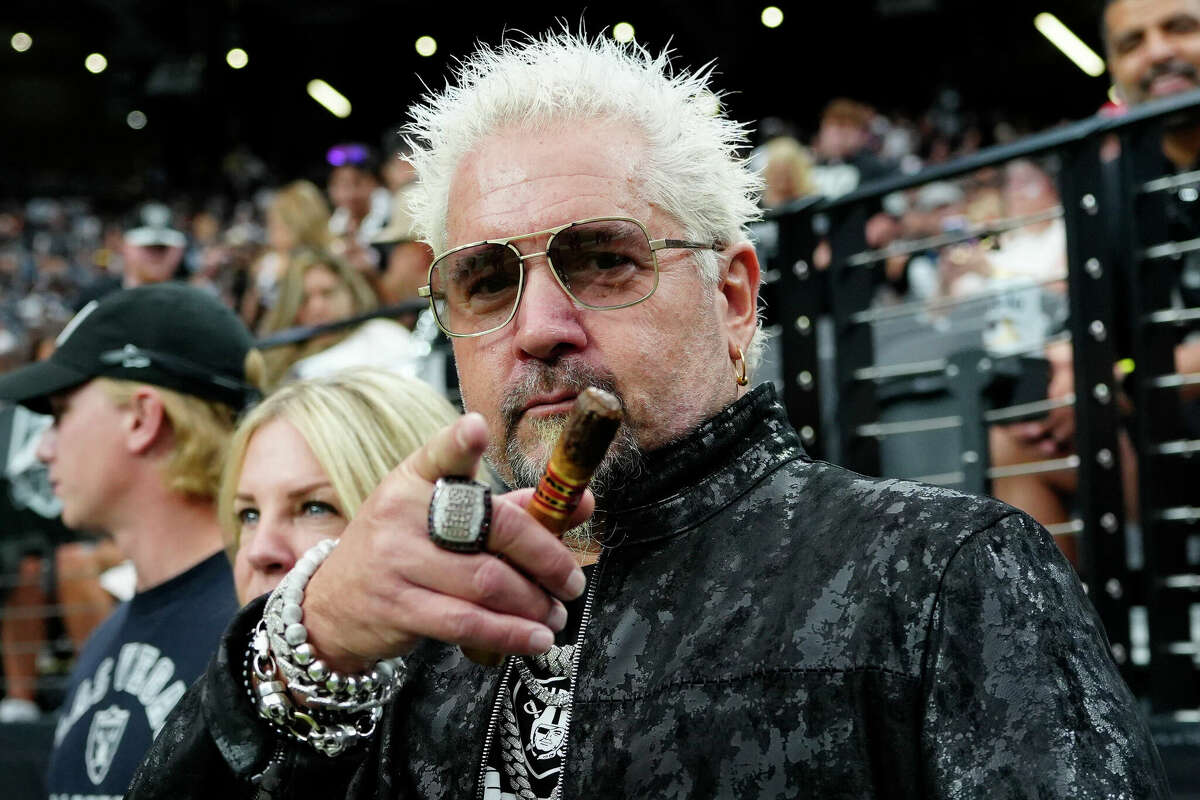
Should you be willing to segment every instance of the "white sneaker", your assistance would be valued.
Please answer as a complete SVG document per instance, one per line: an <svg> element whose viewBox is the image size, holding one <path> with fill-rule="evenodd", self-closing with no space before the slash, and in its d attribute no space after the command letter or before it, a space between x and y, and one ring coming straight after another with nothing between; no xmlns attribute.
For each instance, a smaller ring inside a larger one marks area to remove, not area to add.
<svg viewBox="0 0 1200 800"><path fill-rule="evenodd" d="M38 719L41 711L35 702L19 698L4 698L0 703L0 723L30 722Z"/></svg>

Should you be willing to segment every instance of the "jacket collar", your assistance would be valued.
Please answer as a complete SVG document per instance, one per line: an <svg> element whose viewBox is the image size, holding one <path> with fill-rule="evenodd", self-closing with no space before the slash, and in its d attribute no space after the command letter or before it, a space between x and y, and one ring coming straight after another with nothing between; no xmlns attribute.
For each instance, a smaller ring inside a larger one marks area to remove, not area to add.
<svg viewBox="0 0 1200 800"><path fill-rule="evenodd" d="M608 546L617 547L669 537L691 529L723 509L780 466L798 458L808 460L771 383L763 383L676 442L646 454L641 476L604 500L605 536Z"/></svg>

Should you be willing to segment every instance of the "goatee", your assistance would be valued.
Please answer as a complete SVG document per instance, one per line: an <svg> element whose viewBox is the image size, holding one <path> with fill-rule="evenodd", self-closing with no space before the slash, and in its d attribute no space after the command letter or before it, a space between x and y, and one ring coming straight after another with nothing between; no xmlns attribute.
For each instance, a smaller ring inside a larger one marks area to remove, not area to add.
<svg viewBox="0 0 1200 800"><path fill-rule="evenodd" d="M566 389L577 394L591 385L616 395L624 410L624 400L616 390L613 376L577 362L562 361L552 366L534 361L520 381L507 391L499 408L504 425L503 450L496 443L489 447L488 458L500 474L516 488L536 486L566 422L566 414L531 419L529 423L537 443L525 448L517 436L523 409L532 397ZM642 463L642 453L637 443L636 433L627 416L618 429L615 439L589 485L598 501L640 474ZM586 550L595 544L591 521L564 534L564 541L577 549Z"/></svg>

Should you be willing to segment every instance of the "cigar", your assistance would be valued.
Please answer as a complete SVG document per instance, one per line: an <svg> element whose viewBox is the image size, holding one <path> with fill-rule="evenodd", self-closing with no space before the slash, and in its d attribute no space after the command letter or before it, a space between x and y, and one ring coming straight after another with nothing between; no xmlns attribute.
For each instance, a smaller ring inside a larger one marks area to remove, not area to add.
<svg viewBox="0 0 1200 800"><path fill-rule="evenodd" d="M620 403L613 394L590 386L579 394L526 511L545 527L560 537L567 530L569 518L577 507L588 484L608 450L622 419ZM473 661L488 666L497 666L502 660L504 655L470 648L463 648L463 652Z"/></svg>
<svg viewBox="0 0 1200 800"><path fill-rule="evenodd" d="M541 478L527 512L548 529L561 537L590 480L607 452L622 419L619 401L611 394L592 386L580 393Z"/></svg>

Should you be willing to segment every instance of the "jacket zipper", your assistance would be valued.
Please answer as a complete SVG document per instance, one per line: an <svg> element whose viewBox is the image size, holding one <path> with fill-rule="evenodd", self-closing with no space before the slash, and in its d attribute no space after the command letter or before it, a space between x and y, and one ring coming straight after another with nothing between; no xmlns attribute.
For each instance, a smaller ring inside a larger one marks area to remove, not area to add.
<svg viewBox="0 0 1200 800"><path fill-rule="evenodd" d="M592 575L580 620L579 632L576 637L576 645L572 660L571 675L571 691L572 703L564 725L564 742L568 743L560 763L559 781L552 795L555 800L561 797L561 790L565 773L567 753L569 749L570 728L574 710L575 677L578 673L584 635L586 631L595 597L599 563L603 558L603 550ZM488 724L478 776L476 796L477 800L483 800L487 767L504 700L513 670L513 656L508 656L504 662L504 670Z"/></svg>
<svg viewBox="0 0 1200 800"><path fill-rule="evenodd" d="M264 769L252 777L251 781L256 788L254 800L272 800L280 784L286 756L286 747L282 739L277 744Z"/></svg>
<svg viewBox="0 0 1200 800"><path fill-rule="evenodd" d="M566 762L569 751L570 733L575 710L575 697L578 687L577 682L584 638L590 618L599 579L599 567L604 551L602 550L592 574L592 579L589 583L587 595L581 616L580 625L572 660L571 675L571 705L564 721L564 741L567 745L564 749L564 754L560 762L559 778L550 800L561 800L566 773Z"/></svg>
<svg viewBox="0 0 1200 800"><path fill-rule="evenodd" d="M483 800L485 789L485 781L488 762L493 744L500 714L502 710L502 705L513 670L513 656L507 656L504 661L503 673L492 709L484 743L482 756L478 776L476 796L477 800Z"/></svg>

